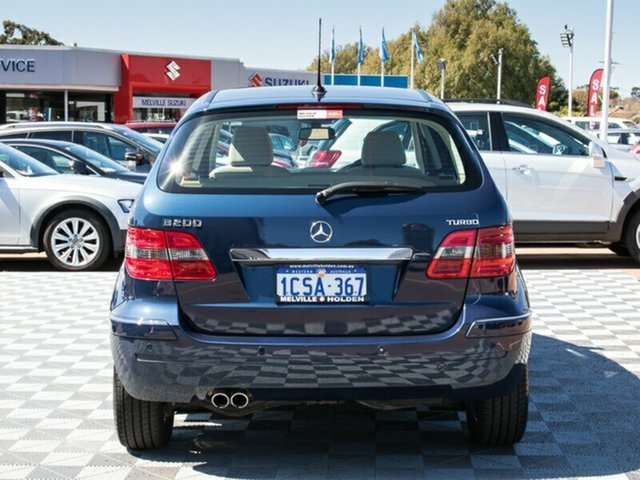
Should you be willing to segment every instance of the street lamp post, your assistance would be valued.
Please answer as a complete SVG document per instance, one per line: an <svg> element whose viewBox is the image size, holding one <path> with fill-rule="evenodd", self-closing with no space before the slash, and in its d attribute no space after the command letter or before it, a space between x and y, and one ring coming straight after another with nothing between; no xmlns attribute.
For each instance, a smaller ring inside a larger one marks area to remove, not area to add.
<svg viewBox="0 0 640 480"><path fill-rule="evenodd" d="M569 48L569 78L568 101L568 117L572 116L572 101L573 79L573 55L574 33L573 28L569 28L569 26L565 24L565 32L560 34L562 45Z"/></svg>
<svg viewBox="0 0 640 480"><path fill-rule="evenodd" d="M614 8L614 0L607 0L606 20L605 29L605 50L604 67L602 89L602 112L600 130L600 137L602 141L607 142L608 136L608 127L609 107L611 80L611 71L612 61L611 57L612 43L612 28Z"/></svg>
<svg viewBox="0 0 640 480"><path fill-rule="evenodd" d="M437 67L439 71L440 69L441 75L441 87L440 98L444 100L445 90L445 79L446 65L446 61L444 58L440 58L437 62Z"/></svg>
<svg viewBox="0 0 640 480"><path fill-rule="evenodd" d="M496 58L494 54L490 55L491 60L496 64L498 68L497 79L497 88L496 99L499 101L501 98L502 71L503 48L500 48L498 52L498 57Z"/></svg>

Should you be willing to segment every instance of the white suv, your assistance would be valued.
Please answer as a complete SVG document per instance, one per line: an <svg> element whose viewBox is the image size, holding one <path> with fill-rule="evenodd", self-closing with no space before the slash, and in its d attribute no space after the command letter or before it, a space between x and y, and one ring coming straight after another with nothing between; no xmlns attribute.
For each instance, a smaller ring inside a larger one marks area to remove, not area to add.
<svg viewBox="0 0 640 480"><path fill-rule="evenodd" d="M449 106L459 118L480 151L496 183L506 199L513 217L516 240L521 243L575 243L596 242L608 244L610 249L621 255L630 255L640 263L640 161L633 155L617 150L588 132L551 114L530 108L503 104L460 102L450 102Z"/></svg>

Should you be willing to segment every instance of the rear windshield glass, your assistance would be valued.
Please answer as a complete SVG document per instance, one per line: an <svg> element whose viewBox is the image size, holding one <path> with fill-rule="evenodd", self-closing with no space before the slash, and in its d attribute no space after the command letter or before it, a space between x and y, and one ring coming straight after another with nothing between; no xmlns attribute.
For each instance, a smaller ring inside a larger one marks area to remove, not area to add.
<svg viewBox="0 0 640 480"><path fill-rule="evenodd" d="M195 118L181 126L163 158L158 177L160 189L172 192L227 192L248 193L267 190L277 190L285 192L316 191L345 182L384 182L413 186L429 190L452 190L476 188L480 182L480 174L458 128L446 118L430 114L398 116L374 112L330 110L318 111L291 111L238 115L207 115Z"/></svg>

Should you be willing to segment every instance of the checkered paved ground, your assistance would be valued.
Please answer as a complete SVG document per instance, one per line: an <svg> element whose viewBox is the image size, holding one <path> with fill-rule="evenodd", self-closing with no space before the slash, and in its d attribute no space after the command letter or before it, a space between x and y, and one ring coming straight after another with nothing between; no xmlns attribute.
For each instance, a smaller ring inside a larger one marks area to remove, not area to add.
<svg viewBox="0 0 640 480"><path fill-rule="evenodd" d="M212 419L210 414L179 416L171 445L154 453L129 453L119 445L114 431L111 409L111 365L107 319L108 301L116 273L110 272L72 274L53 272L0 272L0 478L153 478L184 479L188 478L367 479L567 478L596 477L640 479L640 282L626 274L600 270L582 271L529 270L525 273L537 318L530 366L531 388L530 422L524 441L512 448L489 449L473 446L465 436L466 423L463 415L412 410L387 413L351 406L315 406L268 411L240 420Z"/></svg>

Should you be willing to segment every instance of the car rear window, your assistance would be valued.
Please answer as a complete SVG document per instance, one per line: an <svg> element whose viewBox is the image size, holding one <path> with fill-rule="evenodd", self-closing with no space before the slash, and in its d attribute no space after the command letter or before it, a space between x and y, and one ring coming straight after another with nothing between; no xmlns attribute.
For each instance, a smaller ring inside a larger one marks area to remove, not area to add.
<svg viewBox="0 0 640 480"><path fill-rule="evenodd" d="M199 116L182 125L163 156L158 179L159 188L171 192L226 192L249 193L274 190L285 192L318 191L339 183L377 181L406 184L429 190L453 190L477 188L480 182L479 168L457 124L445 117L433 114L405 114L359 110L292 111Z"/></svg>

